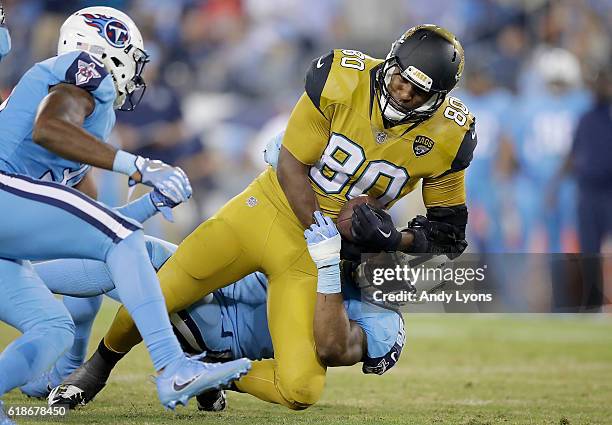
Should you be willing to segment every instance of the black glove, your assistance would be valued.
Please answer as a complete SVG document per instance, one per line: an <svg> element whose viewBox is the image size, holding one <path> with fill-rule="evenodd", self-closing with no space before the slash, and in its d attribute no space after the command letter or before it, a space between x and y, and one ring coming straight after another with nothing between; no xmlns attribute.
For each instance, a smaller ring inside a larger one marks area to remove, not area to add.
<svg viewBox="0 0 612 425"><path fill-rule="evenodd" d="M378 251L396 251L401 241L401 234L395 227L391 217L388 213L381 209L373 207L366 204L361 204L354 209L351 229L352 235L356 243Z"/></svg>
<svg viewBox="0 0 612 425"><path fill-rule="evenodd" d="M417 253L446 254L448 258L452 259L457 257L465 250L468 245L464 238L463 232L455 226L451 224L443 222L430 220L423 216L418 215L410 222L405 230L412 233L414 237L413 242L410 247L406 252Z"/></svg>

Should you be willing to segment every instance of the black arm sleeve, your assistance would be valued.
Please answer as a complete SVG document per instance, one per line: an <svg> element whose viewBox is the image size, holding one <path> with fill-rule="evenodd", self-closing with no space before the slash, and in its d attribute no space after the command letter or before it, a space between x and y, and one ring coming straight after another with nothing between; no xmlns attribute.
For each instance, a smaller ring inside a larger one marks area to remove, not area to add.
<svg viewBox="0 0 612 425"><path fill-rule="evenodd" d="M465 233L468 217L468 211L466 205L462 205L447 207L432 207L427 210L427 218L431 221L438 221L453 225L459 232L458 237L465 240Z"/></svg>

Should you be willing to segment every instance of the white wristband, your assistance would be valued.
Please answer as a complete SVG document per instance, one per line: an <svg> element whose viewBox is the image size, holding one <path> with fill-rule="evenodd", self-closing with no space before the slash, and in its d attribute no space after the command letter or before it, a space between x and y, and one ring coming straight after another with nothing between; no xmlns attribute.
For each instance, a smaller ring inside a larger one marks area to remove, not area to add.
<svg viewBox="0 0 612 425"><path fill-rule="evenodd" d="M318 273L317 292L323 294L331 294L340 293L341 291L340 268L338 262L334 262L328 266L324 266L318 269Z"/></svg>
<svg viewBox="0 0 612 425"><path fill-rule="evenodd" d="M130 153L122 150L118 150L114 159L113 166L113 171L121 173L126 175L131 176L138 171L136 164L137 156Z"/></svg>

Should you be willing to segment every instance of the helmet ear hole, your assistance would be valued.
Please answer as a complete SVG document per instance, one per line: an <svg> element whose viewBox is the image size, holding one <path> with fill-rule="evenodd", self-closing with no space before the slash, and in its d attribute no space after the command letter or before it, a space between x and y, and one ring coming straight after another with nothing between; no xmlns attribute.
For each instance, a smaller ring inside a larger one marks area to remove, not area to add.
<svg viewBox="0 0 612 425"><path fill-rule="evenodd" d="M113 63L116 67L120 67L124 66L123 62L120 61L117 57L113 56L111 59Z"/></svg>

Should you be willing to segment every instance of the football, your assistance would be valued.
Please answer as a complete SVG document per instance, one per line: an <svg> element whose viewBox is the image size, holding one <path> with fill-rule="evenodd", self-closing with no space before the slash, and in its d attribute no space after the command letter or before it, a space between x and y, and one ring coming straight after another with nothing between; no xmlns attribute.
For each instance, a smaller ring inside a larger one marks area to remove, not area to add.
<svg viewBox="0 0 612 425"><path fill-rule="evenodd" d="M353 211L355 207L365 203L373 207L382 208L382 205L379 200L367 194L363 194L350 200L344 204L338 216L336 223L339 232L344 239L352 242L353 239L351 231Z"/></svg>

